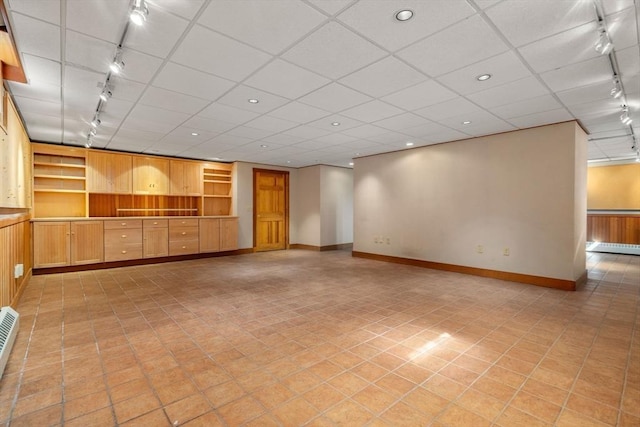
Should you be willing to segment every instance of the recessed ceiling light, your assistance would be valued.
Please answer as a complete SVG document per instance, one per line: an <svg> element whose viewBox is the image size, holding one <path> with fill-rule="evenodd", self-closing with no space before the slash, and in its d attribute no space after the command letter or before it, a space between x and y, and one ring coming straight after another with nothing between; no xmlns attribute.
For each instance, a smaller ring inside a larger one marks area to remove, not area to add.
<svg viewBox="0 0 640 427"><path fill-rule="evenodd" d="M288 164L292 162L289 160L286 161L287 165Z"/></svg>
<svg viewBox="0 0 640 427"><path fill-rule="evenodd" d="M482 74L477 76L476 79L476 80L481 81L485 81L491 78L492 76L493 75L486 73L488 74Z"/></svg>
<svg viewBox="0 0 640 427"><path fill-rule="evenodd" d="M254 104L256 104L260 101L257 99L248 99L248 102Z"/></svg>
<svg viewBox="0 0 640 427"><path fill-rule="evenodd" d="M473 123L470 121L463 121L462 123L463 125L467 125Z"/></svg>
<svg viewBox="0 0 640 427"><path fill-rule="evenodd" d="M196 132L192 132L191 135L193 136L197 136L200 134Z"/></svg>
<svg viewBox="0 0 640 427"><path fill-rule="evenodd" d="M260 147L263 148L267 148L268 146L264 144L261 144Z"/></svg>
<svg viewBox="0 0 640 427"><path fill-rule="evenodd" d="M413 11L408 9L404 9L406 10L401 10L396 13L395 16L396 20L403 22L406 21L410 20L413 16Z"/></svg>
<svg viewBox="0 0 640 427"><path fill-rule="evenodd" d="M353 166L354 164L354 162L350 162L349 165L349 166Z"/></svg>
<svg viewBox="0 0 640 427"><path fill-rule="evenodd" d="M331 125L334 126L339 126L340 124L340 122L332 122Z"/></svg>
<svg viewBox="0 0 640 427"><path fill-rule="evenodd" d="M408 146L412 146L415 144L412 142L408 142L404 145Z"/></svg>

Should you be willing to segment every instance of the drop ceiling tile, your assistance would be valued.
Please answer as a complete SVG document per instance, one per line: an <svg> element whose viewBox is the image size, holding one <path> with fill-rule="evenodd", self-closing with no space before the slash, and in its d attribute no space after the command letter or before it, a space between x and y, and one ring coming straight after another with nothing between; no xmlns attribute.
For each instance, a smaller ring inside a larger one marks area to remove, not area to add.
<svg viewBox="0 0 640 427"><path fill-rule="evenodd" d="M351 128L359 126L363 124L362 122L342 115L331 115L307 124L325 130L329 132L339 132L347 130ZM339 126L334 126L333 123L339 123Z"/></svg>
<svg viewBox="0 0 640 427"><path fill-rule="evenodd" d="M156 121L151 121L133 117L129 116L122 122L121 127L123 129L135 130L147 132L154 132L162 134L163 136L175 128L175 126L171 124L165 123L160 123Z"/></svg>
<svg viewBox="0 0 640 427"><path fill-rule="evenodd" d="M204 131L186 126L179 126L164 136L161 140L161 142L184 144L186 146L191 146L200 144L213 138L217 135L217 133ZM195 133L198 135L193 135Z"/></svg>
<svg viewBox="0 0 640 427"><path fill-rule="evenodd" d="M378 100L374 100L369 102L352 108L341 113L343 115L368 123L384 119L385 118L400 114L404 111L384 102Z"/></svg>
<svg viewBox="0 0 640 427"><path fill-rule="evenodd" d="M402 133L410 136L414 142L417 139L424 139L428 137L433 134L438 134L452 130L442 125L437 123L430 122L421 125L409 128L403 129Z"/></svg>
<svg viewBox="0 0 640 427"><path fill-rule="evenodd" d="M5 6L7 6L10 11L15 12L49 22L56 25L60 25L60 0L51 0L44 2L41 0L13 0L9 2L5 1Z"/></svg>
<svg viewBox="0 0 640 427"><path fill-rule="evenodd" d="M400 142L404 143L410 140L410 136L401 133L395 132L390 132L382 134L371 136L366 139L383 144L389 144L400 143Z"/></svg>
<svg viewBox="0 0 640 427"><path fill-rule="evenodd" d="M295 147L309 151L316 152L314 151L329 146L325 143L321 142L316 139L312 139L305 141L296 144L292 147ZM315 159L317 159L316 154L312 153L309 153L303 157L310 156Z"/></svg>
<svg viewBox="0 0 640 427"><path fill-rule="evenodd" d="M143 26L130 25L127 36L126 43L127 48L133 49L147 54L162 58L166 58L173 49L189 24L189 21L174 15L160 8L154 8L149 2L150 12L148 20Z"/></svg>
<svg viewBox="0 0 640 427"><path fill-rule="evenodd" d="M246 123L245 126L258 129L271 131L276 132L281 132L295 127L299 124L291 121L268 116L265 115L257 118L251 121Z"/></svg>
<svg viewBox="0 0 640 427"><path fill-rule="evenodd" d="M634 6L634 0L608 0L602 4L605 14L608 15L622 10Z"/></svg>
<svg viewBox="0 0 640 427"><path fill-rule="evenodd" d="M561 108L554 110L541 112L509 119L510 123L519 128L526 128L567 121L575 119L565 108Z"/></svg>
<svg viewBox="0 0 640 427"><path fill-rule="evenodd" d="M220 120L236 124L243 124L261 115L257 112L253 112L221 104L216 102L207 107L198 114L199 116L207 118Z"/></svg>
<svg viewBox="0 0 640 427"><path fill-rule="evenodd" d="M440 143L462 140L468 138L468 135L458 131L450 129L440 131L428 134L429 142L433 144Z"/></svg>
<svg viewBox="0 0 640 427"><path fill-rule="evenodd" d="M640 73L636 73L635 75L626 75L622 77L623 84L627 98L636 96L636 95L640 94Z"/></svg>
<svg viewBox="0 0 640 427"><path fill-rule="evenodd" d="M462 0L432 0L428 1L414 0L400 2L392 0L379 0L367 2L359 2L339 15L338 19L365 36L389 50L394 51L472 15L475 11L468 3ZM408 21L400 22L395 19L395 13L402 9L411 9L414 13L413 18Z"/></svg>
<svg viewBox="0 0 640 427"><path fill-rule="evenodd" d="M611 70L608 59L605 57L601 56L596 58L579 63L570 65L541 74L542 78L553 91L561 91L582 86L593 84L612 78Z"/></svg>
<svg viewBox="0 0 640 427"><path fill-rule="evenodd" d="M236 135L225 133L226 134L219 135L213 138L206 142L207 145L214 145L221 148L230 149L248 144L255 140L252 138L244 137Z"/></svg>
<svg viewBox="0 0 640 427"><path fill-rule="evenodd" d="M48 115L40 114L33 112L26 112L22 115L29 124L29 132L37 130L41 132L48 129L55 130L56 133L61 132L62 126L62 118L60 114L56 115Z"/></svg>
<svg viewBox="0 0 640 427"><path fill-rule="evenodd" d="M594 21L586 24L529 44L520 48L519 51L531 67L538 73L551 70L571 64L584 61L598 56L599 55L594 48L594 41L597 37L597 27Z"/></svg>
<svg viewBox="0 0 640 427"><path fill-rule="evenodd" d="M52 24L47 23L16 13L12 14L14 35L17 45L21 52L44 58L60 62L61 59L60 50L60 27Z"/></svg>
<svg viewBox="0 0 640 427"><path fill-rule="evenodd" d="M190 114L195 114L201 110L210 103L210 101L171 91L155 87L149 87L140 99L139 103L143 105L153 106L167 110Z"/></svg>
<svg viewBox="0 0 640 427"><path fill-rule="evenodd" d="M503 85L494 87L483 91L477 92L467 96L468 99L485 108L491 108L544 95L550 93L535 77L531 76L523 79L507 83Z"/></svg>
<svg viewBox="0 0 640 427"><path fill-rule="evenodd" d="M374 136L383 134L388 132L388 130L380 127L369 124L364 125L360 126L350 129L348 129L342 132L343 134L359 138L368 138Z"/></svg>
<svg viewBox="0 0 640 427"><path fill-rule="evenodd" d="M269 61L271 56L262 52L198 25L196 25L189 32L172 56L172 61L183 65L238 82L242 80Z"/></svg>
<svg viewBox="0 0 640 427"><path fill-rule="evenodd" d="M329 134L330 132L319 128L306 125L302 125L284 132L284 134L302 138L307 139L316 138L325 135Z"/></svg>
<svg viewBox="0 0 640 427"><path fill-rule="evenodd" d="M98 97L101 91L99 84L104 81L104 76L100 73L88 71L71 66L65 66L65 75L64 88L65 92L64 101L66 105L78 106L90 112L94 111L98 101Z"/></svg>
<svg viewBox="0 0 640 427"><path fill-rule="evenodd" d="M246 0L242 1L230 0L217 0L209 5L198 20L200 24L230 36L245 43L274 54L279 53L302 37L325 20L325 16L311 7L302 2L295 0L283 0L266 2L262 0Z"/></svg>
<svg viewBox="0 0 640 427"><path fill-rule="evenodd" d="M506 130L515 129L505 121L494 116L486 111L479 111L473 113L456 116L441 120L439 123L448 127L470 135L497 133ZM466 125L462 123L469 120L471 123Z"/></svg>
<svg viewBox="0 0 640 427"><path fill-rule="evenodd" d="M95 0L91 1L81 0L68 0L66 7L66 26L68 30L72 30L113 44L117 44L121 34L123 25L128 21L128 10L130 2L127 0Z"/></svg>
<svg viewBox="0 0 640 427"><path fill-rule="evenodd" d="M634 10L634 8L627 8L617 13L607 16L606 22L610 37L615 49L619 50L638 45L638 31L637 20L640 20L640 9Z"/></svg>
<svg viewBox="0 0 640 427"><path fill-rule="evenodd" d="M516 7L513 2L504 1L486 10L488 16L510 42L517 47L570 29L594 20L595 16L592 3L587 1L581 2L549 0L539 0L541 1L519 2Z"/></svg>
<svg viewBox="0 0 640 427"><path fill-rule="evenodd" d="M599 100L605 100L610 98L610 91L612 87L612 79L607 79L591 85L584 86L566 90L557 93L558 98L566 105L569 106L586 103Z"/></svg>
<svg viewBox="0 0 640 427"><path fill-rule="evenodd" d="M300 102L328 111L332 111L337 112L366 102L372 99L372 98L336 83L332 83L317 90L299 99Z"/></svg>
<svg viewBox="0 0 640 427"><path fill-rule="evenodd" d="M317 120L331 114L326 111L322 110L316 108L299 102L294 101L270 112L269 116L276 117L296 122L297 123L302 124Z"/></svg>
<svg viewBox="0 0 640 427"><path fill-rule="evenodd" d="M131 120L142 120L169 126L173 129L181 124L191 117L192 115L168 110L147 105L137 104L129 114L128 119Z"/></svg>
<svg viewBox="0 0 640 427"><path fill-rule="evenodd" d="M112 98L103 109L100 115L102 121L102 125L116 127L122 122L134 105L132 102ZM92 120L94 109L85 111L87 121Z"/></svg>
<svg viewBox="0 0 640 427"><path fill-rule="evenodd" d="M23 64L28 81L31 83L35 82L60 86L61 84L61 66L59 62L26 54L23 57Z"/></svg>
<svg viewBox="0 0 640 427"><path fill-rule="evenodd" d="M27 130L31 141L34 142L56 142L61 141L62 137L62 131L58 128L49 127L36 121L36 122L28 126Z"/></svg>
<svg viewBox="0 0 640 427"><path fill-rule="evenodd" d="M248 138L255 140L261 139L277 133L276 131L270 130L253 128L248 126L238 126L228 131L227 134Z"/></svg>
<svg viewBox="0 0 640 427"><path fill-rule="evenodd" d="M104 72L105 77L114 57L116 49L116 45L108 42L73 31L66 30L66 46L65 55L67 65L71 64L77 67L87 68L96 72ZM125 61L125 69L127 65L127 61Z"/></svg>
<svg viewBox="0 0 640 427"><path fill-rule="evenodd" d="M163 62L161 59L128 49L124 49L122 57L125 63L125 67L121 75L126 79L144 83L149 83L160 67Z"/></svg>
<svg viewBox="0 0 640 427"><path fill-rule="evenodd" d="M619 100L609 97L610 98L584 103L578 104L568 107L569 111L577 117L587 116L592 115L619 114L621 113L620 102Z"/></svg>
<svg viewBox="0 0 640 427"><path fill-rule="evenodd" d="M490 109L492 113L503 119L506 119L523 116L536 113L558 109L562 107L560 103L551 95L543 95L538 97L512 103L493 108Z"/></svg>
<svg viewBox="0 0 640 427"><path fill-rule="evenodd" d="M234 83L228 80L214 76L173 63L167 63L156 77L152 83L155 86L181 93L210 100L215 100L232 87Z"/></svg>
<svg viewBox="0 0 640 427"><path fill-rule="evenodd" d="M526 77L532 75L520 60L513 52L509 51L486 60L474 64L442 76L437 79L440 83L461 94L465 95L484 90ZM493 75L489 80L479 81L475 77L487 73Z"/></svg>
<svg viewBox="0 0 640 427"><path fill-rule="evenodd" d="M451 117L481 111L480 107L465 98L457 97L456 98L433 105L414 111L417 114L430 120L437 121Z"/></svg>
<svg viewBox="0 0 640 427"><path fill-rule="evenodd" d="M321 76L281 60L277 59L260 70L244 82L245 85L253 87L291 99L295 99L329 83L329 80Z"/></svg>
<svg viewBox="0 0 640 427"><path fill-rule="evenodd" d="M225 132L231 129L237 125L237 124L232 123L221 120L207 118L199 116L194 116L181 125L184 126L208 132L218 134Z"/></svg>
<svg viewBox="0 0 640 427"><path fill-rule="evenodd" d="M620 51L616 51L616 55L619 67L619 70L622 76L630 76L634 75L638 73L640 69L640 51L639 46L635 46Z"/></svg>
<svg viewBox="0 0 640 427"><path fill-rule="evenodd" d="M113 99L118 99L135 102L139 99L146 86L144 84L125 79L121 77L116 76L112 76L110 80L110 86L112 90L113 96L112 94Z"/></svg>
<svg viewBox="0 0 640 427"><path fill-rule="evenodd" d="M218 103L228 105L233 107L247 110L254 113L266 113L275 109L287 103L289 101L285 98L242 85L241 85L234 88L217 101ZM251 103L247 101L250 99L256 99L260 101L257 103Z"/></svg>
<svg viewBox="0 0 640 427"><path fill-rule="evenodd" d="M354 3L354 0L309 0L309 2L326 13L330 15L334 15L339 12L352 3Z"/></svg>
<svg viewBox="0 0 640 427"><path fill-rule="evenodd" d="M498 3L503 0L475 0L475 3L482 9L486 9Z"/></svg>
<svg viewBox="0 0 640 427"><path fill-rule="evenodd" d="M509 48L495 32L480 16L476 15L469 18L412 45L398 52L398 56L404 59L426 73L431 76L437 76L485 59L508 50Z"/></svg>
<svg viewBox="0 0 640 427"><path fill-rule="evenodd" d="M381 99L388 103L406 110L414 110L431 105L436 104L449 99L455 98L457 95L434 80L430 80L402 90L384 97Z"/></svg>
<svg viewBox="0 0 640 427"><path fill-rule="evenodd" d="M387 55L385 52L368 41L352 32L335 22L330 22L319 29L287 51L282 57L287 60L302 67L312 70L326 77L337 79L369 64Z"/></svg>
<svg viewBox="0 0 640 427"><path fill-rule="evenodd" d="M377 98L419 83L427 80L427 77L393 57L390 56L379 61L340 80L340 83L364 93Z"/></svg>
<svg viewBox="0 0 640 427"><path fill-rule="evenodd" d="M61 102L51 102L28 98L14 97L14 100L22 111L27 111L34 114L47 116L61 118L62 114L63 106Z"/></svg>
<svg viewBox="0 0 640 427"><path fill-rule="evenodd" d="M381 149L381 144L371 141L361 139L341 144L346 149L352 152L354 156L366 155L363 153L370 153L377 149Z"/></svg>
<svg viewBox="0 0 640 427"><path fill-rule="evenodd" d="M336 145L354 141L356 140L356 138L338 133L335 133L315 138L315 140L321 143L329 145Z"/></svg>
<svg viewBox="0 0 640 427"><path fill-rule="evenodd" d="M266 143L274 143L279 145L288 146L295 144L304 140L306 138L298 137L294 136L283 133L278 133L280 134L275 134L268 137L261 139Z"/></svg>
<svg viewBox="0 0 640 427"><path fill-rule="evenodd" d="M147 2L150 9L150 13L157 8L160 8L184 18L191 19L196 15L204 3L205 0L191 0L187 1L177 0L150 0Z"/></svg>
<svg viewBox="0 0 640 427"><path fill-rule="evenodd" d="M430 122L423 117L410 113L404 113L396 116L378 121L374 123L377 126L390 130L402 132L404 129L427 124Z"/></svg>

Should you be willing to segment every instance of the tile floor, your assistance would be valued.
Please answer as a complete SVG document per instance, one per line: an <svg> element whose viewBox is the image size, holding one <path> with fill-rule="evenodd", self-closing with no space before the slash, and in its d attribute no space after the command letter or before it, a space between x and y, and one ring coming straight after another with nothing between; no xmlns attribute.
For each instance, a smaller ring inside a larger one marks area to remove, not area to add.
<svg viewBox="0 0 640 427"><path fill-rule="evenodd" d="M640 257L593 254L588 256L589 283L575 293L354 258L347 252L314 252L293 250L87 272L35 276L20 301L21 329L0 387L0 423L13 426L172 426L408 426L417 425L450 426L640 426Z"/></svg>

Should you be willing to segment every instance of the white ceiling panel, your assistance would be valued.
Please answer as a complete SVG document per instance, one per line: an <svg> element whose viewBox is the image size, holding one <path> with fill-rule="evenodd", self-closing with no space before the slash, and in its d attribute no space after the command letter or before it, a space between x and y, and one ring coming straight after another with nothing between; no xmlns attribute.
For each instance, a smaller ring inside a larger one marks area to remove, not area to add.
<svg viewBox="0 0 640 427"><path fill-rule="evenodd" d="M170 131L184 122L192 116L187 114L146 105L139 104L129 113L128 120L135 120L146 121L159 124L163 126L168 126Z"/></svg>
<svg viewBox="0 0 640 427"><path fill-rule="evenodd" d="M66 0L66 25L68 29L96 38L106 41L113 44L117 44L122 30L123 24L127 18L127 13L130 2L127 0L96 0L92 1L80 0ZM94 17L93 19L87 17Z"/></svg>
<svg viewBox="0 0 640 427"><path fill-rule="evenodd" d="M333 133L335 134L331 134L319 137L315 139L316 141L330 145L338 145L357 140L356 138L338 133Z"/></svg>
<svg viewBox="0 0 640 427"><path fill-rule="evenodd" d="M414 110L431 105L436 104L449 99L455 98L457 95L434 80L429 80L419 84L399 91L393 94L388 95L382 98L385 102L406 110Z"/></svg>
<svg viewBox="0 0 640 427"><path fill-rule="evenodd" d="M209 132L215 134L219 134L224 132L238 125L236 124L220 120L198 116L194 116L181 125L183 126L190 127L196 129Z"/></svg>
<svg viewBox="0 0 640 427"><path fill-rule="evenodd" d="M541 112L509 119L508 122L519 128L526 128L555 123L571 120L574 118L566 109L563 108L554 110Z"/></svg>
<svg viewBox="0 0 640 427"><path fill-rule="evenodd" d="M334 15L341 11L349 5L356 2L358 0L308 0L308 2L312 4L326 13L330 15Z"/></svg>
<svg viewBox="0 0 640 427"><path fill-rule="evenodd" d="M319 137L330 133L329 131L325 130L315 127L307 125L302 125L284 132L285 134L306 139L310 139Z"/></svg>
<svg viewBox="0 0 640 427"><path fill-rule="evenodd" d="M185 126L179 126L165 136L159 141L169 143L178 143L189 147L200 144L211 139L217 135L216 133L208 132Z"/></svg>
<svg viewBox="0 0 640 427"><path fill-rule="evenodd" d="M562 106L552 95L542 95L542 96L508 104L493 108L490 109L494 114L503 119L507 119L537 113L558 109Z"/></svg>
<svg viewBox="0 0 640 427"><path fill-rule="evenodd" d="M261 139L277 133L277 131L263 129L259 129L247 126L238 126L228 130L227 134L255 140Z"/></svg>
<svg viewBox="0 0 640 427"><path fill-rule="evenodd" d="M375 42L391 51L395 51L467 17L474 13L473 9L465 0L432 0L428 1L416 0L400 1L394 0L378 0L376 1L361 1L356 4L338 16L338 19ZM401 22L395 19L395 14L402 9L411 9L414 13L412 20Z"/></svg>
<svg viewBox="0 0 640 427"><path fill-rule="evenodd" d="M318 73L332 79L340 78L385 56L385 52L363 38L348 30L338 23L330 22L322 27L287 51L282 57L287 60L305 68L314 70Z"/></svg>
<svg viewBox="0 0 640 427"><path fill-rule="evenodd" d="M608 15L630 7L633 8L634 4L634 0L609 0L602 2L602 4L605 14Z"/></svg>
<svg viewBox="0 0 640 427"><path fill-rule="evenodd" d="M276 93L291 99L295 99L329 83L330 80L321 76L278 59L270 63L246 80L245 84L271 93Z"/></svg>
<svg viewBox="0 0 640 427"><path fill-rule="evenodd" d="M222 134L224 135L219 135L211 139L204 144L209 145L221 145L227 149L231 149L235 147L245 145L249 143L254 141L254 139L235 135L227 134Z"/></svg>
<svg viewBox="0 0 640 427"><path fill-rule="evenodd" d="M104 72L105 77L109 69L109 65L113 60L116 50L116 45L105 41L73 31L66 31L66 48L65 55L67 64L72 64L79 68L86 68L98 72ZM125 71L127 62L125 60Z"/></svg>
<svg viewBox="0 0 640 427"><path fill-rule="evenodd" d="M61 102L51 102L28 98L16 97L13 99L23 108L29 111L34 114L60 118L62 117L62 111L63 107Z"/></svg>
<svg viewBox="0 0 640 427"><path fill-rule="evenodd" d="M340 80L340 83L374 97L380 97L416 84L426 80L426 76L393 57L387 57L371 65Z"/></svg>
<svg viewBox="0 0 640 427"><path fill-rule="evenodd" d="M60 0L50 0L46 1L38 0L13 0L9 1L5 0L4 2L6 7L11 11L18 12L22 14L31 16L35 18L49 22L56 25L60 25Z"/></svg>
<svg viewBox="0 0 640 427"><path fill-rule="evenodd" d="M217 103L212 103L198 114L199 116L212 119L220 120L235 124L242 124L259 116L261 114L258 113Z"/></svg>
<svg viewBox="0 0 640 427"><path fill-rule="evenodd" d="M607 16L607 26L610 37L616 49L624 49L638 44L638 31L637 20L638 16L633 8L627 8L617 13Z"/></svg>
<svg viewBox="0 0 640 427"><path fill-rule="evenodd" d="M575 105L568 107L569 110L573 115L578 116L603 115L610 114L620 114L621 112L619 99L609 98L604 100L599 100Z"/></svg>
<svg viewBox="0 0 640 427"><path fill-rule="evenodd" d="M219 103L247 110L254 113L266 113L275 109L287 103L289 101L285 98L268 93L246 86L238 86L218 100ZM258 103L250 103L249 99L255 99L259 101Z"/></svg>
<svg viewBox="0 0 640 427"><path fill-rule="evenodd" d="M483 91L477 92L467 96L468 99L485 108L490 108L514 102L541 96L549 93L545 86L539 82L536 78L532 76L488 89Z"/></svg>
<svg viewBox="0 0 640 427"><path fill-rule="evenodd" d="M405 134L400 133L396 132L389 132L387 133L371 136L368 139L372 141L384 144L400 143L400 142L404 143L410 140L412 138Z"/></svg>
<svg viewBox="0 0 640 427"><path fill-rule="evenodd" d="M299 99L300 102L328 111L340 111L371 100L372 98L337 83L332 83L317 90Z"/></svg>
<svg viewBox="0 0 640 427"><path fill-rule="evenodd" d="M70 66L66 66L64 80L65 95L64 100L65 104L87 108L87 112L92 115L94 109L97 104L99 94L101 93L101 88L97 85L105 78L102 74L95 72L85 70ZM93 96L86 96L90 94Z"/></svg>
<svg viewBox="0 0 640 427"><path fill-rule="evenodd" d="M187 1L181 0L147 0L148 3L153 11L159 9L163 9L181 17L190 20L196 15L206 0L191 0Z"/></svg>
<svg viewBox="0 0 640 427"><path fill-rule="evenodd" d="M171 91L155 87L149 87L139 101L141 105L153 106L167 110L190 114L195 114L197 113L210 103L210 101Z"/></svg>
<svg viewBox="0 0 640 427"><path fill-rule="evenodd" d="M416 142L416 139L426 138L431 135L448 131L452 129L437 123L429 122L415 127L403 129L402 133L410 136L412 141Z"/></svg>
<svg viewBox="0 0 640 427"><path fill-rule="evenodd" d="M130 34L127 39L127 47L144 53L162 58L166 58L173 49L189 24L189 21L174 15L164 10L158 8L154 9L152 18L148 18L147 23L143 26L136 26L134 25L130 27Z"/></svg>
<svg viewBox="0 0 640 427"><path fill-rule="evenodd" d="M383 134L388 132L388 130L374 125L366 124L361 126L360 126L343 131L343 134L356 137L357 138L361 138L365 139L374 136Z"/></svg>
<svg viewBox="0 0 640 427"><path fill-rule="evenodd" d="M556 34L589 22L595 19L593 4L588 1L535 0L537 1L504 1L486 10L488 16L513 45L518 46Z"/></svg>
<svg viewBox="0 0 640 427"><path fill-rule="evenodd" d="M283 133L278 133L280 134L275 134L262 139L266 143L274 143L279 145L288 146L293 145L304 140L305 138L298 137L290 135Z"/></svg>
<svg viewBox="0 0 640 427"><path fill-rule="evenodd" d="M365 122L375 122L382 119L396 115L401 114L403 111L387 103L378 100L374 100L369 102L344 111L340 114Z"/></svg>
<svg viewBox="0 0 640 427"><path fill-rule="evenodd" d="M138 100L145 89L146 85L116 76L112 76L109 84L113 94L113 98L123 100L134 102Z"/></svg>
<svg viewBox="0 0 640 427"><path fill-rule="evenodd" d="M412 113L403 113L390 118L385 119L375 122L375 125L389 130L397 131L401 132L405 129L418 126L424 125L430 123L429 121L422 117Z"/></svg>
<svg viewBox="0 0 640 427"><path fill-rule="evenodd" d="M640 73L640 50L638 45L619 51L616 54L620 72L622 76L631 76Z"/></svg>
<svg viewBox="0 0 640 427"><path fill-rule="evenodd" d="M441 124L448 127L470 135L478 135L483 134L492 126L503 130L510 130L515 128L506 122L485 111L475 112L456 116L441 120L438 122ZM467 121L471 122L468 125L463 123Z"/></svg>
<svg viewBox="0 0 640 427"><path fill-rule="evenodd" d="M244 124L250 128L254 128L276 132L281 132L292 128L298 126L298 123L274 117L264 115Z"/></svg>
<svg viewBox="0 0 640 427"><path fill-rule="evenodd" d="M215 2L211 2L199 19L199 23L243 42L271 53L276 54L292 44L324 21L325 16L311 7L302 2L295 0L271 0L266 2L262 0L244 0L240 2L236 0L216 0ZM242 25L238 25L238 17L241 17Z"/></svg>
<svg viewBox="0 0 640 427"><path fill-rule="evenodd" d="M28 81L32 83L35 82L60 86L61 84L61 67L60 62L25 54L23 57L23 63Z"/></svg>
<svg viewBox="0 0 640 427"><path fill-rule="evenodd" d="M196 25L189 32L172 56L174 62L234 81L241 81L270 60L271 56L265 53L198 25Z"/></svg>
<svg viewBox="0 0 640 427"><path fill-rule="evenodd" d="M464 95L484 90L526 77L532 75L527 68L513 52L509 51L491 58L447 74L440 77L437 80L444 85L457 92ZM490 80L478 81L476 77L483 74L492 74Z"/></svg>
<svg viewBox="0 0 640 427"><path fill-rule="evenodd" d="M317 120L323 117L330 116L329 112L295 101L293 101L277 109L270 112L269 116L290 120L302 124Z"/></svg>
<svg viewBox="0 0 640 427"><path fill-rule="evenodd" d="M214 100L233 87L234 83L228 80L214 76L173 63L167 63L153 81L153 85L162 88L185 94L210 100Z"/></svg>
<svg viewBox="0 0 640 427"><path fill-rule="evenodd" d="M608 79L607 80L601 81L594 84L575 88L562 91L557 93L558 98L567 106L570 106L600 100L606 100L610 98L610 91L612 87L612 80Z"/></svg>
<svg viewBox="0 0 640 427"><path fill-rule="evenodd" d="M329 132L339 132L347 130L351 128L361 126L363 123L360 121L341 115L331 115L307 124L325 130ZM339 123L339 126L334 126L333 123Z"/></svg>
<svg viewBox="0 0 640 427"><path fill-rule="evenodd" d="M560 91L596 83L612 78L611 69L609 63L608 58L601 56L578 64L573 64L541 74L542 78L553 91Z"/></svg>
<svg viewBox="0 0 640 427"><path fill-rule="evenodd" d="M476 112L482 110L479 106L462 97L456 97L456 98L420 109L413 111L417 114L431 120L437 121L454 116Z"/></svg>
<svg viewBox="0 0 640 427"><path fill-rule="evenodd" d="M60 50L60 27L23 15L13 12L12 17L14 28L14 36L19 47L21 53L28 54L57 61L61 61Z"/></svg>
<svg viewBox="0 0 640 427"><path fill-rule="evenodd" d="M123 78L143 83L149 83L152 78L156 73L162 64L162 60L158 58L132 50L125 49L122 56L125 63L125 68L121 73Z"/></svg>
<svg viewBox="0 0 640 427"><path fill-rule="evenodd" d="M399 56L431 76L437 76L454 70L506 51L508 47L480 16L473 16L404 49L397 54Z"/></svg>

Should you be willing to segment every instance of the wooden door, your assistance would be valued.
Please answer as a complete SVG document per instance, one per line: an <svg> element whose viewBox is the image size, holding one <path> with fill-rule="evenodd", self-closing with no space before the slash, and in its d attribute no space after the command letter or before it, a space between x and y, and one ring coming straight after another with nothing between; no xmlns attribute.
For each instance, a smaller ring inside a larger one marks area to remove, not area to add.
<svg viewBox="0 0 640 427"><path fill-rule="evenodd" d="M259 251L280 250L288 248L289 199L289 172L279 171L254 169L254 250Z"/></svg>
<svg viewBox="0 0 640 427"><path fill-rule="evenodd" d="M33 222L33 240L34 262L34 268L40 268L66 266L70 264L70 224L67 220L58 222L53 221L51 222Z"/></svg>
<svg viewBox="0 0 640 427"><path fill-rule="evenodd" d="M97 221L79 221L71 222L70 228L71 232L71 265L90 264L104 262L104 238L103 221Z"/></svg>

